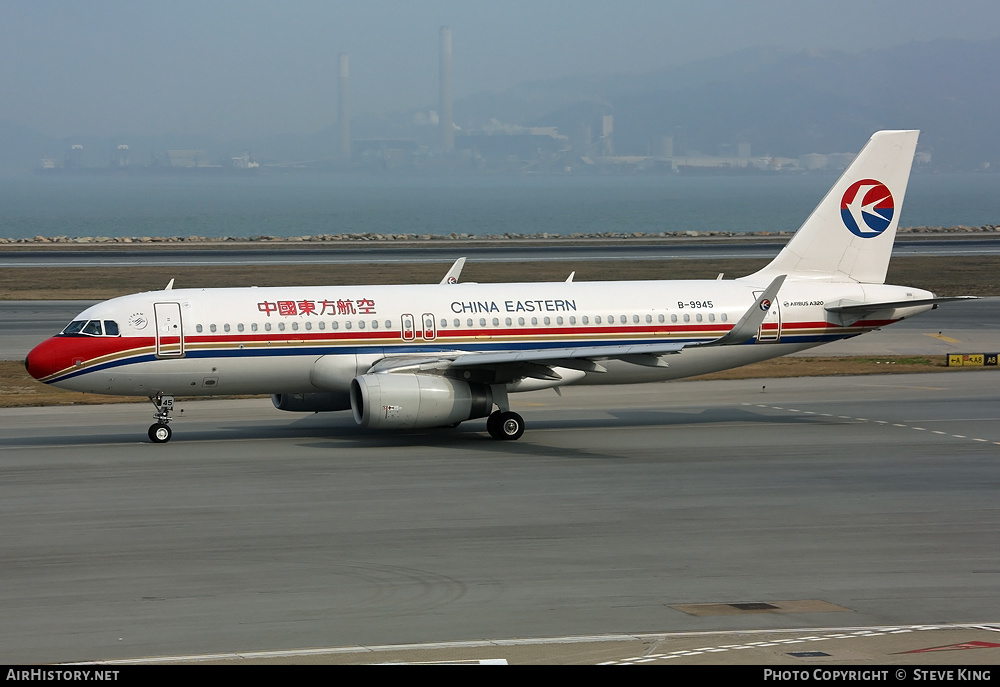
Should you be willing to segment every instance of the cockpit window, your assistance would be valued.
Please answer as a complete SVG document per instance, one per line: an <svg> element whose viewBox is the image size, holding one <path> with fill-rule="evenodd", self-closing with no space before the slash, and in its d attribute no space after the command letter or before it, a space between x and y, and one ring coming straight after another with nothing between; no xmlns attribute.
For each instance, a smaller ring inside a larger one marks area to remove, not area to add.
<svg viewBox="0 0 1000 687"><path fill-rule="evenodd" d="M99 336L103 334L102 326L100 320L93 320L89 321L82 331L83 334L94 335Z"/></svg>
<svg viewBox="0 0 1000 687"><path fill-rule="evenodd" d="M81 320L74 321L67 325L61 333L63 335L115 336L120 336L120 331L116 322L111 320L104 320L103 325L101 320Z"/></svg>

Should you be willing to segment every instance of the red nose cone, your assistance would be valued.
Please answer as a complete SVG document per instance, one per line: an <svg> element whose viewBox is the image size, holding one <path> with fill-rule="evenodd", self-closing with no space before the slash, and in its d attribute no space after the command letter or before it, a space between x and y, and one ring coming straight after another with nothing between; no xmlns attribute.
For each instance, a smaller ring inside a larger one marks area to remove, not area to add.
<svg viewBox="0 0 1000 687"><path fill-rule="evenodd" d="M43 380L53 374L73 365L71 346L67 345L72 339L54 337L44 341L31 350L25 359L25 367L29 374L37 380Z"/></svg>

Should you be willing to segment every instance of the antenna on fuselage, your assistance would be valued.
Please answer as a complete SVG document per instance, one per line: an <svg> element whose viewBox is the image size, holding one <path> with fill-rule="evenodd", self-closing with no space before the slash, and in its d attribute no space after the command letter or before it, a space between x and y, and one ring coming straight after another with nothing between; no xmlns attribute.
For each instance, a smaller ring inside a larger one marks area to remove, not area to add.
<svg viewBox="0 0 1000 687"><path fill-rule="evenodd" d="M168 283L164 289L165 291L172 290L174 283L174 278L172 278Z"/></svg>

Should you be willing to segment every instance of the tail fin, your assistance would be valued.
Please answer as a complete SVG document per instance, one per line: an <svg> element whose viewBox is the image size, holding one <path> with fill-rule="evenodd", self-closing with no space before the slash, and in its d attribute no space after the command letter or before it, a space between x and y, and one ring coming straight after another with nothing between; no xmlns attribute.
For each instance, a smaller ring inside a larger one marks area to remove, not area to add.
<svg viewBox="0 0 1000 687"><path fill-rule="evenodd" d="M919 131L881 131L874 134L852 163L768 267L748 277L766 281L784 273L792 278L884 284Z"/></svg>

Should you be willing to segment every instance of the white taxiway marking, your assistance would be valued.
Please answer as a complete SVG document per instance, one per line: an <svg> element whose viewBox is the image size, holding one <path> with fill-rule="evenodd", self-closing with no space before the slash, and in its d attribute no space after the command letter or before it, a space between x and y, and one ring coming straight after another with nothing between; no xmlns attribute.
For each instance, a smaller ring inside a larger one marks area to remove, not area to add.
<svg viewBox="0 0 1000 687"><path fill-rule="evenodd" d="M890 425L894 427L907 428L917 431L929 431L934 434L960 439L965 439L982 443L992 443L995 445L1000 445L1000 441L992 441L989 439L970 437L939 430L929 430L926 428L903 423L895 423L883 420L874 420L867 418L840 415L836 418L863 423L886 425ZM775 406L764 404L743 403L740 405L759 407L759 408L826 417L833 417L832 415Z"/></svg>

